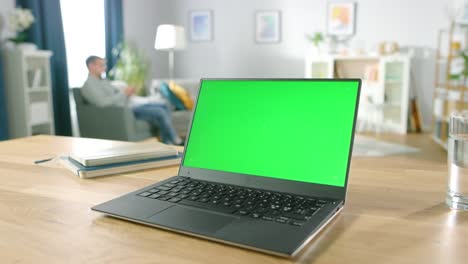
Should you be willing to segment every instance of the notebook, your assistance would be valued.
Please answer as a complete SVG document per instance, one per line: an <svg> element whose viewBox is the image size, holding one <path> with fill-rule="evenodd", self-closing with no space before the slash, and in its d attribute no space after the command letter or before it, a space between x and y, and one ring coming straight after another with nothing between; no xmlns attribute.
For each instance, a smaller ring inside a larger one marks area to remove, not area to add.
<svg viewBox="0 0 468 264"><path fill-rule="evenodd" d="M174 156L178 154L178 151L174 148L168 145L158 142L153 142L144 144L140 143L136 144L127 144L98 151L89 152L85 151L73 153L69 154L70 158L83 165L84 166L94 166L141 160L146 159L151 159L163 157Z"/></svg>
<svg viewBox="0 0 468 264"><path fill-rule="evenodd" d="M360 79L202 79L185 147L185 154L177 175L95 206L93 210L115 217L160 228L249 249L287 257L294 256L339 214L345 204L354 133L360 90ZM161 235L155 229L154 236Z"/></svg>
<svg viewBox="0 0 468 264"><path fill-rule="evenodd" d="M129 161L103 165L93 166L84 166L78 162L68 156L64 156L60 157L59 162L62 166L81 178L93 178L93 177L109 175L134 171L156 168L180 164L181 159L182 155L178 153L178 155L147 159Z"/></svg>

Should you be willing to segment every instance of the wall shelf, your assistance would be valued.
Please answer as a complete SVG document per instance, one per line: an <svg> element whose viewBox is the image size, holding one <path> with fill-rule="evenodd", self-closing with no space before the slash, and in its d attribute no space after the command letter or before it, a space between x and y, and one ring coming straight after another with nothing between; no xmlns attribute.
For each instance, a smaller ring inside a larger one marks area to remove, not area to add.
<svg viewBox="0 0 468 264"><path fill-rule="evenodd" d="M26 51L16 47L4 49L5 74L6 93L9 125L9 136L12 138L17 138L40 134L55 134L54 119L52 105L50 59L52 52L45 50L28 50Z"/></svg>
<svg viewBox="0 0 468 264"><path fill-rule="evenodd" d="M396 54L398 55L382 56L373 55L359 56L324 55L320 56L306 56L305 63L305 78L358 78L363 80L361 90L360 106L358 116L358 122L373 122L373 126L361 126L364 127L374 127L381 126L385 131L401 133L402 134L407 133L408 128L410 67L411 56L404 54ZM391 124L386 128L386 124ZM365 73L371 71L372 73Z"/></svg>

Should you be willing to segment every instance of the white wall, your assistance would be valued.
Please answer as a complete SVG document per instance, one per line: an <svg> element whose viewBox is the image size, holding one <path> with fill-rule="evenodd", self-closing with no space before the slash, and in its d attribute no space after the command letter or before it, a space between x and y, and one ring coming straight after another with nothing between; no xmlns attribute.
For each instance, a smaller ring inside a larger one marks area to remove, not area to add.
<svg viewBox="0 0 468 264"><path fill-rule="evenodd" d="M214 11L214 41L207 43L189 43L188 49L179 55L177 69L178 75L190 77L211 76L215 77L228 76L233 77L264 76L281 77L279 76L298 77L303 77L303 58L305 51L305 43L304 34L325 30L327 1L295 0L246 0L230 1L208 0L175 0L175 21L188 27L188 10L205 9L210 9ZM445 1L437 0L396 0L392 1L384 0L358 0L357 5L357 19L356 24L357 32L353 41L364 43L365 47L372 48L383 40L396 41L402 46L415 46L436 48L436 31L447 24L444 14ZM254 39L254 18L255 10L276 9L281 11L282 21L282 41L278 44L255 44Z"/></svg>
<svg viewBox="0 0 468 264"><path fill-rule="evenodd" d="M155 29L159 23L173 23L184 25L188 31L188 15L190 10L211 9L214 15L214 41L202 43L188 42L187 49L176 53L176 77L187 78L216 77L304 77L304 56L307 45L303 34L326 30L326 8L329 1L323 0L243 0L231 1L209 0L186 0L158 1L140 0L134 1L124 0L126 33L128 38L134 38L148 53L152 59L154 76L167 76L167 56L152 49ZM375 48L380 41L396 41L403 47L408 46L416 48L418 56L412 71L414 83L426 126L431 122L434 67L434 53L436 46L437 30L448 25L445 10L446 5L455 0L355 0L357 7L356 34L352 41L368 49ZM256 10L265 10L274 9L281 11L282 27L282 41L277 44L256 44L254 40L254 15Z"/></svg>
<svg viewBox="0 0 468 264"><path fill-rule="evenodd" d="M2 43L4 39L10 36L11 36L11 34L7 29L6 21L8 14L15 6L15 0L0 0L0 43Z"/></svg>
<svg viewBox="0 0 468 264"><path fill-rule="evenodd" d="M154 43L157 26L160 24L170 23L174 23L174 12L173 1L169 0L123 0L124 35L125 39L133 42L150 58L151 66L151 77L153 78L168 77L168 67L167 63L168 59L168 55L166 52L156 51L154 48Z"/></svg>

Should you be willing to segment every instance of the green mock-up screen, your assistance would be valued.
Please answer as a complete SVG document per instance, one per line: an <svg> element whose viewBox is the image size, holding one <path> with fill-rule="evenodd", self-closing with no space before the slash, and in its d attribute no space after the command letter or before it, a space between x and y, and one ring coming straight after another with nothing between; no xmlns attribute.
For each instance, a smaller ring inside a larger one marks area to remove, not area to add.
<svg viewBox="0 0 468 264"><path fill-rule="evenodd" d="M344 187L359 86L359 81L276 80L272 81L262 80L204 80L201 86L183 165L189 167L223 171L336 186Z"/></svg>

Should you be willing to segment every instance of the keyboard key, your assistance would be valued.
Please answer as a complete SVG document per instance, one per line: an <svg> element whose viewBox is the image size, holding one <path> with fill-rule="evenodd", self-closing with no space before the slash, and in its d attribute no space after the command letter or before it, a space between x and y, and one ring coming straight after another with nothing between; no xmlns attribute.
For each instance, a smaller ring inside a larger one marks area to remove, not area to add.
<svg viewBox="0 0 468 264"><path fill-rule="evenodd" d="M172 202L176 203L182 200L182 199L174 197L175 198L170 198L172 199L168 200L168 202Z"/></svg>
<svg viewBox="0 0 468 264"><path fill-rule="evenodd" d="M147 192L142 192L144 193L140 193L139 196L146 197L152 194L153 193Z"/></svg>
<svg viewBox="0 0 468 264"><path fill-rule="evenodd" d="M157 193L164 195L168 194L170 192L168 191L160 191Z"/></svg>
<svg viewBox="0 0 468 264"><path fill-rule="evenodd" d="M171 189L170 187L159 186L158 188L157 186L157 189L165 191L167 191Z"/></svg>
<svg viewBox="0 0 468 264"><path fill-rule="evenodd" d="M161 200L165 201L170 199L173 197L166 196L162 196L156 199Z"/></svg>
<svg viewBox="0 0 468 264"><path fill-rule="evenodd" d="M271 204L273 205L270 205L270 209L275 210L281 209L280 208L280 206L275 204Z"/></svg>
<svg viewBox="0 0 468 264"><path fill-rule="evenodd" d="M268 221L274 221L275 219L271 217L267 216L263 216L262 219Z"/></svg>
<svg viewBox="0 0 468 264"><path fill-rule="evenodd" d="M271 216L276 216L274 217L279 216L282 214L280 213L282 212L278 211L272 210L274 211L270 211L268 214Z"/></svg>
<svg viewBox="0 0 468 264"><path fill-rule="evenodd" d="M291 213L284 213L283 216L285 217L292 218L298 220L308 220L308 217L303 215L299 215Z"/></svg>
<svg viewBox="0 0 468 264"><path fill-rule="evenodd" d="M236 214L241 215L247 215L250 213L244 210L240 210L236 212Z"/></svg>
<svg viewBox="0 0 468 264"><path fill-rule="evenodd" d="M305 214L306 210L302 208L301 208L294 210L295 215L296 214L301 214L299 215Z"/></svg>
<svg viewBox="0 0 468 264"><path fill-rule="evenodd" d="M287 223L287 221L283 219L279 218L278 217L275 221L279 223Z"/></svg>
<svg viewBox="0 0 468 264"><path fill-rule="evenodd" d="M178 193L172 192L170 193L168 193L167 196L169 196L174 197L178 195Z"/></svg>
<svg viewBox="0 0 468 264"><path fill-rule="evenodd" d="M290 224L296 226L300 227L301 226L305 223L304 222L298 221L291 221Z"/></svg>
<svg viewBox="0 0 468 264"><path fill-rule="evenodd" d="M315 214L319 211L320 208L312 207L314 208L312 208L305 210L304 215L307 216L311 216Z"/></svg>
<svg viewBox="0 0 468 264"><path fill-rule="evenodd" d="M153 188L153 189L147 191L153 193L160 192L158 191L160 190L156 189Z"/></svg>
<svg viewBox="0 0 468 264"><path fill-rule="evenodd" d="M208 209L224 213L232 213L236 210L235 209L224 207L215 206L209 203L204 203L197 201L193 201L185 199L179 202L179 204L183 204L186 205L191 206Z"/></svg>
<svg viewBox="0 0 468 264"><path fill-rule="evenodd" d="M150 198L155 199L160 197L163 195L159 194L155 193L156 194L153 194L147 197Z"/></svg>
<svg viewBox="0 0 468 264"><path fill-rule="evenodd" d="M255 207L253 206L248 206L244 209L247 211L251 211L255 209Z"/></svg>
<svg viewBox="0 0 468 264"><path fill-rule="evenodd" d="M257 213L253 213L252 212L251 217L256 218L260 218L261 216L261 214Z"/></svg>
<svg viewBox="0 0 468 264"><path fill-rule="evenodd" d="M237 209L239 209L243 207L242 204L235 204L233 207Z"/></svg>

